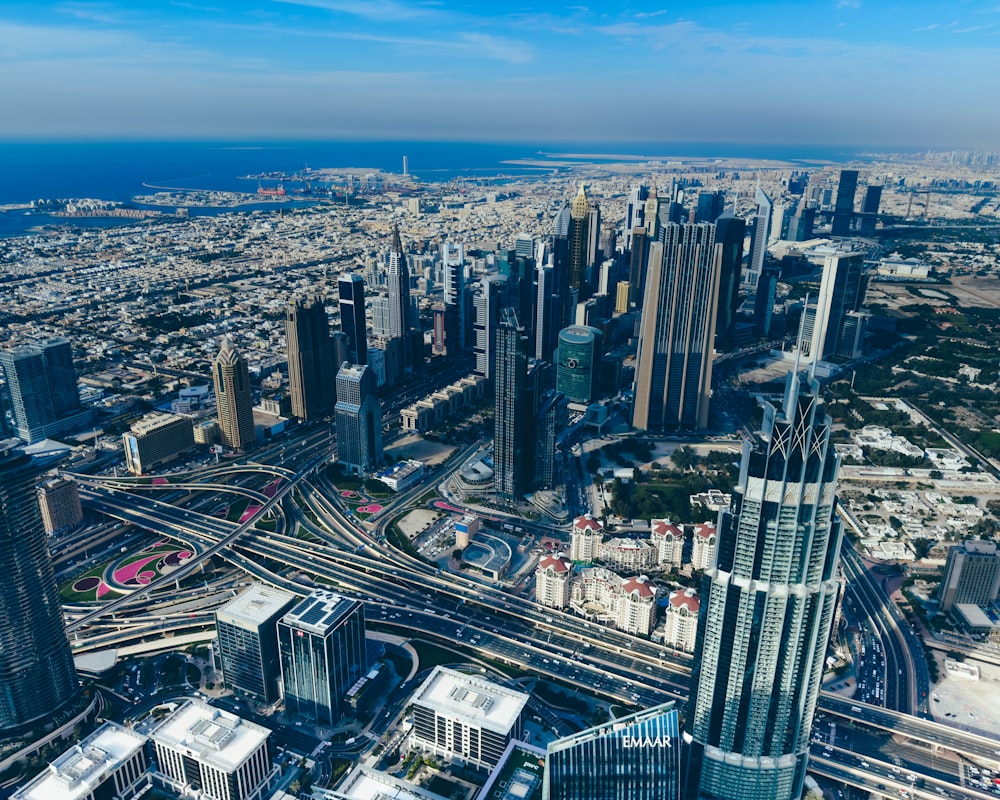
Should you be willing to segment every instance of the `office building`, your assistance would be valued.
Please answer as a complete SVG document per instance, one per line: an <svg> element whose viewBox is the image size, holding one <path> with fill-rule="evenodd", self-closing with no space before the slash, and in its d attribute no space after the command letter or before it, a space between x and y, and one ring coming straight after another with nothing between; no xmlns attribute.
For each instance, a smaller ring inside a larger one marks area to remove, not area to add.
<svg viewBox="0 0 1000 800"><path fill-rule="evenodd" d="M351 273L338 277L339 306L341 330L347 337L348 354L345 360L358 364L367 364L367 329L365 303L365 285L363 276L355 273ZM343 362L338 360L335 364Z"/></svg>
<svg viewBox="0 0 1000 800"><path fill-rule="evenodd" d="M708 423L711 374L721 266L725 248L716 240L717 226L709 224L679 224L668 222L661 229L661 240L651 244L638 347L632 425L637 429L657 432L681 429L705 429Z"/></svg>
<svg viewBox="0 0 1000 800"><path fill-rule="evenodd" d="M475 675L468 675L437 665L412 696L413 724L410 741L414 749L458 760L475 767L494 767L511 740L520 738L523 728L522 713L529 699L528 694L512 690Z"/></svg>
<svg viewBox="0 0 1000 800"><path fill-rule="evenodd" d="M602 332L596 328L584 325L575 325L560 330L558 338L558 352L556 374L556 389L564 394L567 400L573 403L588 404L596 397L598 390L598 367L601 351Z"/></svg>
<svg viewBox="0 0 1000 800"><path fill-rule="evenodd" d="M51 762L48 768L11 795L11 800L131 800L147 791L149 784L149 765L146 749L147 738L131 729L108 720L96 730Z"/></svg>
<svg viewBox="0 0 1000 800"><path fill-rule="evenodd" d="M335 725L346 708L344 695L367 670L364 606L361 602L349 599L328 591L316 590L281 618L278 623L278 639L285 704L288 713L301 716L322 725Z"/></svg>
<svg viewBox="0 0 1000 800"><path fill-rule="evenodd" d="M149 735L154 747L158 769L154 776L154 783L161 782L174 791L195 796L202 800L262 800L268 796L272 783L278 774L278 768L272 764L268 749L269 729L213 707L200 700L189 700L156 726Z"/></svg>
<svg viewBox="0 0 1000 800"><path fill-rule="evenodd" d="M942 610L947 612L952 610L956 605L963 604L986 606L997 599L1000 588L1000 555L996 542L971 539L951 547L949 551L939 591L939 598Z"/></svg>
<svg viewBox="0 0 1000 800"><path fill-rule="evenodd" d="M834 208L831 229L831 236L850 236L852 223L854 215L854 201L857 188L858 170L840 170L837 192Z"/></svg>
<svg viewBox="0 0 1000 800"><path fill-rule="evenodd" d="M64 338L53 338L34 344L24 344L0 352L0 368L5 378L14 424L14 434L29 444L49 437L80 430L90 424L92 418L90 410L82 408L79 398L70 342Z"/></svg>
<svg viewBox="0 0 1000 800"><path fill-rule="evenodd" d="M725 193L722 189L713 192L705 191L699 192L697 199L697 205L694 222L705 222L714 223L723 212L725 207Z"/></svg>
<svg viewBox="0 0 1000 800"><path fill-rule="evenodd" d="M808 356L815 361L827 360L836 356L851 358L856 338L843 338L845 322L849 312L859 311L864 301L867 284L865 265L866 250L843 249L825 257L819 293L815 303L808 309L813 311L810 338L803 337L803 345Z"/></svg>
<svg viewBox="0 0 1000 800"><path fill-rule="evenodd" d="M692 654L695 650L700 601L698 593L692 588L670 592L667 605L664 610L663 645Z"/></svg>
<svg viewBox="0 0 1000 800"><path fill-rule="evenodd" d="M540 559L535 572L536 581L535 590L535 598L538 603L544 606L560 609L566 608L569 602L570 594L570 579L572 575L573 565L572 560L561 554L544 556Z"/></svg>
<svg viewBox="0 0 1000 800"><path fill-rule="evenodd" d="M252 395L247 364L227 336L223 341L220 351L214 362L213 370L219 425L223 445L234 450L245 450L251 448L255 441Z"/></svg>
<svg viewBox="0 0 1000 800"><path fill-rule="evenodd" d="M758 185L755 192L756 212L754 218L750 252L747 265L742 282L751 292L755 290L765 262L770 234L773 206L771 199Z"/></svg>
<svg viewBox="0 0 1000 800"><path fill-rule="evenodd" d="M371 368L365 365L352 365L345 362L337 374L336 428L337 432L337 461L358 474L369 473L381 464L383 459L381 405L377 395L376 378Z"/></svg>
<svg viewBox="0 0 1000 800"><path fill-rule="evenodd" d="M532 458L533 417L527 390L527 357L523 331L513 308L503 308L500 313L499 323L495 333L494 412L494 484L497 500L508 505L517 504L529 487L533 465Z"/></svg>
<svg viewBox="0 0 1000 800"><path fill-rule="evenodd" d="M558 332L561 328L561 302L555 282L556 274L553 266L539 263L535 270L534 283L535 294L533 335L534 339L534 356L537 360L551 361L557 345Z"/></svg>
<svg viewBox="0 0 1000 800"><path fill-rule="evenodd" d="M334 345L330 333L328 317L324 306L318 298L305 302L297 302L286 309L285 324L291 409L292 415L304 421L314 421L332 414L336 399L335 379L337 366L340 362L335 361Z"/></svg>
<svg viewBox="0 0 1000 800"><path fill-rule="evenodd" d="M50 533L77 525L83 520L83 513L76 481L66 477L54 477L42 481L38 486L38 499L45 532Z"/></svg>
<svg viewBox="0 0 1000 800"><path fill-rule="evenodd" d="M195 446L193 418L180 415L156 412L145 416L130 426L130 431L123 434L122 439L127 469L134 475L140 475L159 465L167 462Z"/></svg>
<svg viewBox="0 0 1000 800"><path fill-rule="evenodd" d="M343 780L338 783L336 790L324 789L314 789L310 796L312 800L448 800L448 799L403 779L359 764L352 769Z"/></svg>
<svg viewBox="0 0 1000 800"><path fill-rule="evenodd" d="M881 184L868 184L866 190L861 212L857 215L859 219L860 235L864 237L874 236L878 218L883 187Z"/></svg>
<svg viewBox="0 0 1000 800"><path fill-rule="evenodd" d="M678 714L671 702L630 714L551 742L546 747L544 778L542 800L681 800L681 743Z"/></svg>
<svg viewBox="0 0 1000 800"><path fill-rule="evenodd" d="M831 419L822 408L818 382L796 372L789 374L782 407L765 406L763 429L755 441L744 443L740 477L728 511L721 512L716 557L703 580L697 645L685 735L689 743L686 797L716 800L795 800L802 795L813 723L839 589L837 577L842 531L835 513L839 460L830 441Z"/></svg>
<svg viewBox="0 0 1000 800"><path fill-rule="evenodd" d="M263 704L273 703L280 698L278 679L280 672L277 638L277 622L291 607L296 599L294 595L262 584L255 584L216 610L216 624L220 662L227 687L236 692L250 695Z"/></svg>
<svg viewBox="0 0 1000 800"><path fill-rule="evenodd" d="M754 326L755 332L758 337L767 339L771 338L771 332L773 311L777 296L777 287L780 269L776 264L765 264L758 280L754 301Z"/></svg>
<svg viewBox="0 0 1000 800"><path fill-rule="evenodd" d="M635 184L630 188L627 202L624 229L626 245L630 242L630 233L636 229L642 227L645 223L644 215L646 202L649 197L649 187L642 184Z"/></svg>
<svg viewBox="0 0 1000 800"><path fill-rule="evenodd" d="M37 469L32 465L30 457L15 449L17 440L0 441L0 568L5 576L0 593L0 641L6 643L0 650L0 685L3 689L0 705L0 736L33 729L37 732L60 710L73 700L77 691L76 673L65 630L61 604L56 586L36 492Z"/></svg>
<svg viewBox="0 0 1000 800"><path fill-rule="evenodd" d="M569 558L574 564L589 565L593 562L597 555L597 549L603 538L604 531L602 522L588 514L575 518L571 531Z"/></svg>
<svg viewBox="0 0 1000 800"><path fill-rule="evenodd" d="M559 439L568 422L568 410L565 396L560 392L551 390L544 393L538 405L535 415L534 461L534 483L536 488L547 489L554 488L559 482L559 469L562 455L558 447Z"/></svg>

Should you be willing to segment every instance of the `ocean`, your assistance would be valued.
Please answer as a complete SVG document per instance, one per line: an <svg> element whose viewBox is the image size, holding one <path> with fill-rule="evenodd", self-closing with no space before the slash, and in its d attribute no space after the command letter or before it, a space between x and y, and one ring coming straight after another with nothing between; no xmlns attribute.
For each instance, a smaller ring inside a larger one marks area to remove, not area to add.
<svg viewBox="0 0 1000 800"><path fill-rule="evenodd" d="M540 153L596 153L646 155L653 159L689 156L741 157L795 160L847 161L860 149L712 143L541 143L534 145L515 143L379 142L278 142L264 143L183 142L47 143L0 143L0 206L46 199L90 198L126 202L136 195L155 192L143 184L180 189L208 189L255 192L257 186L239 176L271 172L291 173L309 168L352 168L402 173L404 156L408 157L409 173L426 182L443 182L459 176L536 174L540 171L502 163L512 159L538 158ZM0 213L0 236L18 235L39 224L61 220L44 216L12 212ZM74 219L73 225L98 225L121 224L120 219Z"/></svg>

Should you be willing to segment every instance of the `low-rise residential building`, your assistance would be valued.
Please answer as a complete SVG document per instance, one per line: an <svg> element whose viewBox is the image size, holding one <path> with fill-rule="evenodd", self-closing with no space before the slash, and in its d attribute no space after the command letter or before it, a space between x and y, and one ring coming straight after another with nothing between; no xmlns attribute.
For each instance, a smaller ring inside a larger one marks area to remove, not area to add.
<svg viewBox="0 0 1000 800"><path fill-rule="evenodd" d="M652 632L656 617L656 601L657 589L647 576L624 578L605 568L592 567L580 569L572 581L570 605L576 613L632 634L648 636Z"/></svg>
<svg viewBox="0 0 1000 800"><path fill-rule="evenodd" d="M715 525L708 523L704 523L694 526L692 542L692 557L691 562L693 569L703 571L709 569L714 561L715 557L717 538Z"/></svg>
<svg viewBox="0 0 1000 800"><path fill-rule="evenodd" d="M668 601L664 611L663 642L668 646L689 653L693 653L695 648L700 601L697 591L692 588L683 590L673 591L669 594Z"/></svg>
<svg viewBox="0 0 1000 800"><path fill-rule="evenodd" d="M541 559L536 569L536 601L545 606L560 609L566 608L569 602L570 592L570 580L572 575L573 565L572 561L563 554L546 556Z"/></svg>
<svg viewBox="0 0 1000 800"><path fill-rule="evenodd" d="M570 548L569 557L574 563L588 565L592 563L597 556L597 548L603 540L604 529L601 522L589 514L575 518L570 535Z"/></svg>
<svg viewBox="0 0 1000 800"><path fill-rule="evenodd" d="M682 565L682 560L684 540L684 533L682 528L665 519L652 519L651 524L651 541L656 545L658 554L658 564L667 569L679 569Z"/></svg>

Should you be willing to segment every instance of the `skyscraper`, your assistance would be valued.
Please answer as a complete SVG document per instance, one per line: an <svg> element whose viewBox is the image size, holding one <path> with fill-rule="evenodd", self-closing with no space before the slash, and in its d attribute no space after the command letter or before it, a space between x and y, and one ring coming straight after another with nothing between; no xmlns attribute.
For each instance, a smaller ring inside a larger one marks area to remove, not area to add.
<svg viewBox="0 0 1000 800"><path fill-rule="evenodd" d="M648 270L639 338L632 423L636 429L654 431L704 428L708 425L709 396L721 266L725 249L716 241L717 229L712 223L680 224L668 222L661 227L660 240L650 244Z"/></svg>
<svg viewBox="0 0 1000 800"><path fill-rule="evenodd" d="M369 472L383 462L381 405L377 396L376 376L367 365L352 365L345 362L337 374L336 424L338 452L337 461L352 470L363 474Z"/></svg>
<svg viewBox="0 0 1000 800"><path fill-rule="evenodd" d="M348 336L348 360L357 364L367 364L367 334L364 279L361 275L354 273L339 276L338 283L341 330Z"/></svg>
<svg viewBox="0 0 1000 800"><path fill-rule="evenodd" d="M804 344L811 359L824 360L835 356L852 357L853 353L840 349L844 325L849 312L859 311L863 303L867 286L864 263L867 251L841 250L826 257L814 312L811 336Z"/></svg>
<svg viewBox="0 0 1000 800"><path fill-rule="evenodd" d="M285 325L292 415L309 422L331 414L336 401L335 387L336 365L326 309L317 298L307 302L297 302L286 309Z"/></svg>
<svg viewBox="0 0 1000 800"><path fill-rule="evenodd" d="M598 383L598 367L601 354L600 345L602 337L601 331L592 327L581 325L574 325L560 331L558 354L556 369L556 389L564 394L568 401L585 404L590 403L596 394Z"/></svg>
<svg viewBox="0 0 1000 800"><path fill-rule="evenodd" d="M507 280L502 276L493 274L481 277L473 299L474 318L473 325L473 351L475 359L475 372L488 379L492 377L495 363L494 350L495 336L502 291Z"/></svg>
<svg viewBox="0 0 1000 800"><path fill-rule="evenodd" d="M38 474L27 455L15 450L16 440L0 440L0 568L5 576L0 593L0 698L0 735L14 734L29 728L39 730L73 699L77 690L76 674L65 627L34 483Z"/></svg>
<svg viewBox="0 0 1000 800"><path fill-rule="evenodd" d="M497 499L504 503L513 504L519 501L526 490L533 464L529 463L527 456L530 451L527 443L534 434L527 397L527 360L522 331L516 314L512 308L503 308L500 313L495 336L495 366L494 379L495 399L494 422L494 482Z"/></svg>
<svg viewBox="0 0 1000 800"><path fill-rule="evenodd" d="M742 283L751 290L755 289L762 271L767 251L773 208L772 201L758 184L755 194L756 207L749 259Z"/></svg>
<svg viewBox="0 0 1000 800"><path fill-rule="evenodd" d="M5 377L13 415L16 435L30 444L45 438L85 427L91 420L91 411L82 408L79 397L70 341L64 338L54 338L33 344L20 345L0 352L0 366Z"/></svg>
<svg viewBox="0 0 1000 800"><path fill-rule="evenodd" d="M854 214L854 201L857 187L858 175L858 170L840 170L838 185L831 228L831 236L849 236L851 232L851 226Z"/></svg>
<svg viewBox="0 0 1000 800"><path fill-rule="evenodd" d="M949 548L947 560L939 589L939 597L942 610L947 612L952 610L956 604L969 604L985 606L996 599L1000 590L1000 555L996 542L970 539Z"/></svg>
<svg viewBox="0 0 1000 800"><path fill-rule="evenodd" d="M880 184L868 184L866 190L861 212L858 216L860 217L860 235L869 237L874 235L876 227L880 205L883 186Z"/></svg>
<svg viewBox="0 0 1000 800"><path fill-rule="evenodd" d="M219 424L223 445L236 450L246 449L253 446L255 439L252 396L248 370L246 362L234 347L230 339L226 337L214 362L213 371Z"/></svg>
<svg viewBox="0 0 1000 800"><path fill-rule="evenodd" d="M593 221L591 212L593 208L586 194L585 186L581 183L570 209L570 222L568 234L568 280L570 293L575 295L576 302L586 300L590 293L589 278L589 269L593 262L591 239L596 237L597 231L591 230Z"/></svg>
<svg viewBox="0 0 1000 800"><path fill-rule="evenodd" d="M716 244L722 247L721 259L719 263L719 287L715 334L715 348L721 352L733 349L737 314L740 303L740 285L743 249L746 227L745 221L733 214L732 210L727 210L715 221L716 231Z"/></svg>
<svg viewBox="0 0 1000 800"><path fill-rule="evenodd" d="M389 319L389 327L388 334L390 338L398 338L404 340L404 366L409 369L413 363L409 338L411 319L410 279L406 256L402 247L398 226L394 228L392 244L389 252L386 276Z"/></svg>
<svg viewBox="0 0 1000 800"><path fill-rule="evenodd" d="M346 598L330 591L316 590L278 620L278 643L286 709L290 712L329 726L335 724L344 712L343 695L367 670L364 606L360 601Z"/></svg>
<svg viewBox="0 0 1000 800"><path fill-rule="evenodd" d="M781 409L768 405L757 441L744 443L740 476L729 510L721 514L716 557L704 577L696 654L685 736L689 744L686 797L719 800L790 800L801 797L813 720L838 593L837 570L842 530L834 509L839 460L830 441L831 420L822 407L818 382L793 372L788 379Z"/></svg>
<svg viewBox="0 0 1000 800"><path fill-rule="evenodd" d="M277 640L277 622L292 606L296 599L294 595L262 584L253 584L235 598L216 610L216 626L218 637L220 661L227 688L253 695L261 703L271 703L279 699L278 682L280 671Z"/></svg>
<svg viewBox="0 0 1000 800"><path fill-rule="evenodd" d="M450 356L460 355L466 353L467 307L465 273L465 259L464 244L459 243L443 242L441 247L443 274L444 322L446 350Z"/></svg>

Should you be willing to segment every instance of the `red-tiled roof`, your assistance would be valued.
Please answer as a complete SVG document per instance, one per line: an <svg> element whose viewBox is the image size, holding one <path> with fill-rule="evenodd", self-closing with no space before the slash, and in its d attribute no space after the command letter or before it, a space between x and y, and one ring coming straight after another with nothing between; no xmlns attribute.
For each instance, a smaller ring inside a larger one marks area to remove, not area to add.
<svg viewBox="0 0 1000 800"><path fill-rule="evenodd" d="M680 609L686 607L692 613L698 613L700 606L700 599L694 590L687 590L685 591L675 591L670 593L669 598L669 602L672 607Z"/></svg>
<svg viewBox="0 0 1000 800"><path fill-rule="evenodd" d="M681 538L683 533L680 527L671 523L669 520L661 519L655 519L651 521L651 530L653 534L660 535L670 535L676 538Z"/></svg>
<svg viewBox="0 0 1000 800"><path fill-rule="evenodd" d="M700 525L696 525L694 529L694 534L703 538L708 538L716 536L716 526L709 524L702 524Z"/></svg>
<svg viewBox="0 0 1000 800"><path fill-rule="evenodd" d="M627 579L622 583L622 588L625 593L629 593L636 592L640 597L647 598L652 598L655 594L655 588L644 575Z"/></svg>
<svg viewBox="0 0 1000 800"><path fill-rule="evenodd" d="M544 569L552 568L554 572L560 573L564 573L569 571L571 567L571 562L564 557L548 555L542 558L539 562L539 568Z"/></svg>
<svg viewBox="0 0 1000 800"><path fill-rule="evenodd" d="M593 530L598 531L603 529L601 522L588 514L583 516L577 517L574 521L574 528L582 530Z"/></svg>

